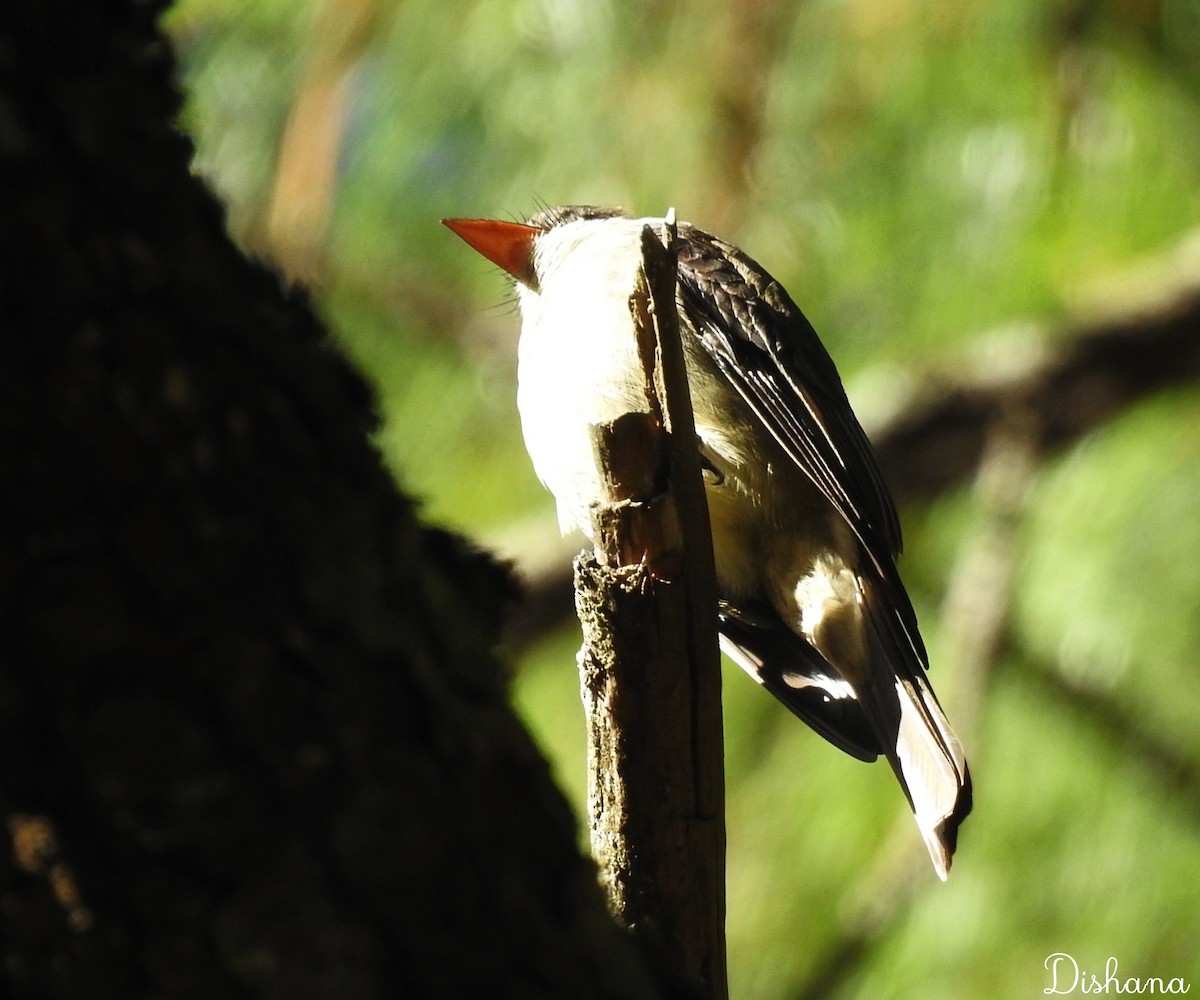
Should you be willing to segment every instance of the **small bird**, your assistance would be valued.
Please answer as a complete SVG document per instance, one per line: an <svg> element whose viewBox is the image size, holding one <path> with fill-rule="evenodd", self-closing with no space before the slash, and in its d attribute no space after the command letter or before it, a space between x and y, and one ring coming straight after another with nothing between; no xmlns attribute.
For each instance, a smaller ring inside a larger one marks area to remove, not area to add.
<svg viewBox="0 0 1200 1000"><path fill-rule="evenodd" d="M895 567L902 541L897 512L869 443L850 406L836 368L808 321L776 279L737 247L686 223L678 223L676 300L712 527L722 650L825 739L864 762L885 755L906 795L939 877L947 879L960 825L972 807L972 787L964 752L926 678L928 660L912 606ZM662 236L666 219L632 219L615 209L571 205L539 211L526 224L480 219L444 219L451 230L514 278L523 325L518 348L518 403L526 445L536 473L556 498L561 528L590 529L590 507L603 496L591 445L590 428L646 406L630 301L641 262L641 234L646 225Z"/></svg>

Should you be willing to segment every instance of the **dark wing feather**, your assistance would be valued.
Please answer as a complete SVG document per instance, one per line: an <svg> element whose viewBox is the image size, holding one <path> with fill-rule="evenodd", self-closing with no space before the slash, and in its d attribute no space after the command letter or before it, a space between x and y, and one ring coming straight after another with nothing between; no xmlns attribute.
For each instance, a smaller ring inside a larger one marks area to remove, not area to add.
<svg viewBox="0 0 1200 1000"><path fill-rule="evenodd" d="M731 607L723 602L718 616L723 650L741 667L804 722L839 749L865 762L874 761L881 751L879 738L859 701L820 654L802 638L794 633L775 615L747 615L744 609Z"/></svg>
<svg viewBox="0 0 1200 1000"><path fill-rule="evenodd" d="M679 295L705 349L776 439L854 531L884 576L903 546L898 516L870 445L850 407L835 366L806 318L780 285L768 273L736 247L689 226L679 226Z"/></svg>

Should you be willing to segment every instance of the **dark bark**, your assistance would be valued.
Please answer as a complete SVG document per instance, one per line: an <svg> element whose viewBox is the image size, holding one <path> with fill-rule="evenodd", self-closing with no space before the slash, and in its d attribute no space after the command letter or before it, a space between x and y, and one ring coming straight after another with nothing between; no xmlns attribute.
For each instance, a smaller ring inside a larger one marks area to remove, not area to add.
<svg viewBox="0 0 1200 1000"><path fill-rule="evenodd" d="M2 992L10 997L279 997L650 996L655 989L628 942L606 916L590 864L576 852L573 821L539 756L507 706L501 668L491 653L508 583L492 563L450 536L422 528L370 447L371 395L334 349L302 300L230 246L217 204L187 173L191 146L173 127L172 63L148 3L9 1L0 20L0 607L0 812L7 821L8 849L0 853Z"/></svg>

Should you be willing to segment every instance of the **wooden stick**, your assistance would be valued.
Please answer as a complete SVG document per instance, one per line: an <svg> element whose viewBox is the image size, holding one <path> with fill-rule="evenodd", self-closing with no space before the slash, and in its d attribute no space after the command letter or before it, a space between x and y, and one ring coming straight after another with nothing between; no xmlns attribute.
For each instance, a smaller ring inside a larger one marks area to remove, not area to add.
<svg viewBox="0 0 1200 1000"><path fill-rule="evenodd" d="M726 1000L727 988L724 940L724 807L720 664L716 636L716 599L710 531L675 304L675 255L648 226L643 235L644 272L630 301L645 371L647 408L595 429L594 446L609 498L593 514L594 555L580 555L575 564L576 603L585 636L579 664L589 741L589 808L592 848L615 915L669 968L683 975L706 999ZM668 243L674 239L673 217L668 217Z"/></svg>

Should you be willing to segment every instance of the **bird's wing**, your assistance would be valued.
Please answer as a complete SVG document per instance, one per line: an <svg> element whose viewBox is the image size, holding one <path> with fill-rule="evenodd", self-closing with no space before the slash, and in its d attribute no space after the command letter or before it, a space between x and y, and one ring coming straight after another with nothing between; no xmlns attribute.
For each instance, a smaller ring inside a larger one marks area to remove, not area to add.
<svg viewBox="0 0 1200 1000"><path fill-rule="evenodd" d="M723 373L786 452L850 526L884 576L902 547L901 531L895 508L869 443L850 407L835 366L809 323L784 290L764 269L734 246L693 228L681 226L679 242L679 295L703 345Z"/></svg>
<svg viewBox="0 0 1200 1000"><path fill-rule="evenodd" d="M902 544L896 511L867 438L852 411L834 365L805 317L775 280L739 249L693 228L680 226L678 269L680 303L702 346L767 430L852 529L872 565L861 574L872 662L882 665L850 689L835 666L826 671L823 658L800 637L790 650L780 647L779 636L742 615L722 613L721 626L725 648L745 668L822 735L864 760L877 751L885 753L910 801L939 876L946 877L960 824L971 808L971 781L962 750L925 678L927 658L912 607L893 564Z"/></svg>
<svg viewBox="0 0 1200 1000"><path fill-rule="evenodd" d="M924 668L927 659L914 612L896 572L894 560L903 546L898 515L872 449L848 402L836 368L807 319L776 280L738 248L690 226L681 226L678 247L679 298L702 346L769 432L855 533L874 568L874 576L891 612L886 626L897 649L910 648L910 668Z"/></svg>

